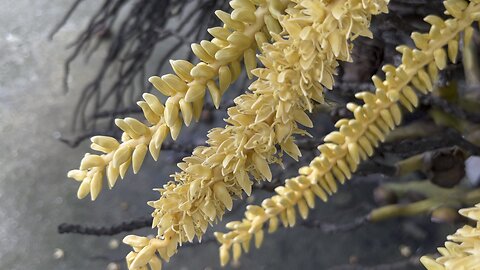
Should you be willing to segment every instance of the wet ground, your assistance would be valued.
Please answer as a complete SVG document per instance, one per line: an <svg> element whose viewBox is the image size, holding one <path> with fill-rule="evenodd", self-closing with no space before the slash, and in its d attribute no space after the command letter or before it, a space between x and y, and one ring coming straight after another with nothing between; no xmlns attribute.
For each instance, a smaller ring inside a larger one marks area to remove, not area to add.
<svg viewBox="0 0 480 270"><path fill-rule="evenodd" d="M103 192L97 202L76 199L77 184L66 178L66 171L76 167L87 148L87 142L73 149L55 140L55 133L68 129L73 107L82 85L95 69L79 66L70 81L72 88L68 94L62 91L63 62L68 52L64 48L79 32L93 9L96 1L87 1L51 42L47 38L48 33L73 1L55 0L0 0L0 221L0 269L22 270L27 269L125 269L123 257L129 249L122 245L115 247L125 234L114 237L95 237L75 235L61 235L57 233L57 225L64 222L97 225L110 225L150 214L150 208L144 203L157 197L150 189L161 184L167 175L173 172L174 168L164 155L159 163L148 160L141 172L135 178L131 175L118 184L115 191ZM415 223L409 227L395 221L378 225L369 225L350 233L327 235L318 230L299 227L294 230L281 230L274 236L268 236L261 249L243 257L241 263L230 267L241 269L324 269L353 262L366 265L392 262L405 259L401 254L401 245L408 247L412 253L422 254L426 250L417 250L415 246L428 240L429 234L425 229ZM334 198L329 206L319 206L314 215L330 222L342 222L362 213L371 205L371 201L365 202L366 191L370 192L371 186L350 185L351 192L342 192ZM165 265L165 269L219 269L216 243L208 243L200 246L183 248L170 264ZM405 230L418 232L414 240ZM135 233L150 234L155 232L146 229ZM93 60L89 67L96 66Z"/></svg>

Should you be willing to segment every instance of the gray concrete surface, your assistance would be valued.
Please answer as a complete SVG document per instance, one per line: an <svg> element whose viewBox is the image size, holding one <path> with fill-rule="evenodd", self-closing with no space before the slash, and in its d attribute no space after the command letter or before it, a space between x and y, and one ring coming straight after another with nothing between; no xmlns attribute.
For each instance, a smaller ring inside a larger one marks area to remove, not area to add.
<svg viewBox="0 0 480 270"><path fill-rule="evenodd" d="M128 251L128 247L110 248L109 243L112 239L121 240L124 235L102 238L74 235L58 235L56 229L57 225L63 222L97 225L108 225L150 214L150 208L144 203L157 197L150 189L161 184L163 179L175 169L166 162L164 153L161 163L147 162L140 174L122 181L114 191L103 192L95 204L87 200L79 201L75 197L77 184L67 179L65 175L68 170L76 167L87 148L85 143L78 148L72 149L54 139L54 132L66 130L80 87L89 77L94 69L78 67L71 79L72 91L65 95L61 90L62 65L67 53L65 47L79 32L95 5L96 1L87 1L89 5L82 5L74 17L51 42L47 40L48 32L64 13L72 1L56 0L0 0L0 227L0 269L20 270L29 269L106 269L110 262L115 262L124 270L123 257ZM397 234L401 228L392 221L384 226L369 226L348 234L325 235L321 232L300 227L295 230L281 230L274 236L267 236L262 248L243 257L240 264L232 267L239 269L327 269L331 266L348 263L355 255L362 264L373 264L401 259L398 247L404 240ZM183 248L170 264L165 265L165 269L219 269L216 243L211 243L193 248ZM357 214L361 209L348 207L361 201L364 196L362 190L342 193L331 202L339 209L345 210L345 215L339 215L332 207L320 206L314 214L331 222L341 221ZM54 249L61 249L65 255L59 259L54 258ZM148 234L155 232L146 229L135 233ZM257 194L257 200L263 196Z"/></svg>
<svg viewBox="0 0 480 270"><path fill-rule="evenodd" d="M108 262L93 257L104 254L108 249L108 239L85 238L78 236L57 235L56 226L64 221L95 224L117 222L131 214L148 210L143 205L137 210L133 204L127 211L118 210L119 198L105 198L95 204L87 201L76 201L75 196L75 184L66 179L65 174L69 168L74 168L86 147L71 149L53 138L55 131L66 129L79 88L77 85L88 77L88 72L77 72L76 77L71 80L73 87L72 92L65 94L61 90L62 64L67 54L65 47L68 41L78 34L81 27L86 21L88 13L95 7L95 2L82 6L72 21L51 41L46 40L48 32L64 13L72 1L51 0L35 1L23 0L19 1L1 0L0 5L0 127L1 144L0 164L2 169L0 176L0 269L104 269ZM63 249L65 257L56 261L53 256L55 248Z"/></svg>

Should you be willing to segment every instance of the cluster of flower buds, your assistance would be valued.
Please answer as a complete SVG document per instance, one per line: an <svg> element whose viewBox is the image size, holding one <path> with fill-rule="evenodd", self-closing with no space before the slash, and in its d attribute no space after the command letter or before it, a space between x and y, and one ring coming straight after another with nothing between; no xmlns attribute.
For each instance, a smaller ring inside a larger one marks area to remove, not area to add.
<svg viewBox="0 0 480 270"><path fill-rule="evenodd" d="M461 15L457 9L454 14L460 15L445 21L438 17L430 16L424 19L432 25L429 34L412 33L412 38L420 47L413 49L401 45L396 49L402 53L402 64L397 67L390 65L384 65L385 79L383 80L376 76L372 78L376 88L375 93L361 92L355 96L363 100L363 105L350 103L346 106L354 115L354 119L341 119L334 125L339 129L325 136L325 143L319 146L320 156L314 158L308 166L300 168L299 176L286 180L285 185L275 188L276 195L263 201L261 206L248 206L243 220L227 223L228 233L216 233L217 240L221 243L220 256L223 265L229 262L232 252L234 260L238 260L244 250L246 253L253 238L258 248L264 238L263 227L268 222L268 232L275 232L280 223L287 228L296 225L297 211L303 219L307 218L310 209L315 207L315 195L324 201L337 191L337 181L341 184L352 177L352 173L356 171L359 163L373 155L375 149L385 138L389 132L399 125L402 119L400 103L409 111L418 106L418 97L414 89L423 94L432 91L439 70L446 68L446 46L451 61L455 63L460 32L464 34L464 43L469 43L471 24L479 18L475 14L480 10L480 6L473 2L469 4L461 0L452 0L445 3L448 11L451 2L466 3L465 5L456 5L455 9L461 6ZM431 268L435 269L462 269L460 268ZM418 41L421 36L422 42Z"/></svg>
<svg viewBox="0 0 480 270"><path fill-rule="evenodd" d="M207 88L217 109L223 94L242 72L241 61L245 63L245 68L250 76L257 63L255 54L258 48L271 38L270 33L280 33L281 28L277 19L283 12L287 2L283 0L232 0L229 5L234 9L230 14L220 10L215 13L220 20L224 23L224 27L215 27L207 30L214 38L210 41L205 40L191 46L193 52L201 61L195 65L187 61L181 60L174 60L170 61L174 74L167 74L160 77L152 76L149 80L160 93L168 97L164 106L155 95L147 93L143 95L144 100L137 103L141 108L148 123L144 123L133 118L116 119L115 123L123 132L121 143L112 137L102 136L96 136L92 138L92 149L104 154L86 154L82 161L79 169L70 171L67 176L81 182L77 196L82 199L90 193L92 201L96 199L102 188L105 175L108 179L108 185L111 189L115 184L119 176L123 178L131 164L135 174L139 171L148 150L155 161L158 159L162 144L169 133L174 141L179 135L184 123L187 127L193 119L199 120L204 103L205 95Z"/></svg>
<svg viewBox="0 0 480 270"><path fill-rule="evenodd" d="M363 105L350 103L346 106L354 115L354 119L341 119L334 125L339 129L325 136L325 143L318 147L321 155L313 159L309 166L300 168L299 176L286 180L285 185L275 188L276 195L263 201L261 206L248 206L243 221L234 221L227 224L228 233L216 233L217 240L221 243L220 258L223 266L230 260L230 253L233 253L233 259L238 260L243 251L247 252L251 240L255 238L255 245L259 247L264 238L263 227L268 222L268 232L275 232L281 222L286 228L295 226L297 211L303 219L307 218L309 209L315 207L315 195L324 201L337 191L337 181L343 184L356 170L360 162L373 155L374 150L390 131L400 124L402 116L399 104L411 111L418 105L418 98L414 89L424 94L432 91L439 70L446 68L447 54L453 63L457 58L459 36L463 32L464 43L468 44L471 38L471 24L479 19L478 13L480 6L474 1L468 3L462 0L452 0L444 2L449 14L455 17L445 21L435 16L429 16L424 19L432 25L428 34L413 33L412 38L417 46L414 50L402 45L396 49L402 53L402 64L397 67L390 65L384 65L385 81L376 76L372 78L376 88L375 93L365 92L357 93L357 98L363 99ZM444 267L430 259L423 260L429 269L471 269L474 264L478 265L478 258L468 257L468 262L459 259L451 262L452 266ZM448 260L448 256L437 261L441 263ZM473 247L470 239L465 246ZM459 233L451 239L460 239Z"/></svg>
<svg viewBox="0 0 480 270"><path fill-rule="evenodd" d="M448 242L445 242L445 247L437 248L441 256L435 259L425 256L421 257L420 262L429 270L440 270L471 269L473 270L478 268L480 259L479 251L480 241L480 204L478 204L474 207L459 210L459 213L465 217L470 219L476 222L476 226L466 225L459 229L454 234L447 237Z"/></svg>
<svg viewBox="0 0 480 270"><path fill-rule="evenodd" d="M333 49L337 42L348 44L355 35L369 35L368 27L371 15L385 12L386 2L379 0L353 6L351 1L341 1L316 7L314 1L294 1L286 8L284 16L280 20L280 24L283 29L280 35L271 33L275 43L263 45L263 55L258 57L264 66L251 72L258 78L249 88L252 92L241 95L235 99L236 105L228 110L227 127L212 129L208 135L207 146L196 147L192 156L184 158L183 162L177 165L183 170L173 175L175 181L169 183L159 190L161 194L160 199L149 203L155 210L153 214L153 226L158 228L158 238L162 239L166 233L173 231L177 233L178 244L202 237L209 225L222 217L226 210L232 210L233 199L241 197L243 191L250 196L253 183L250 176L258 181L263 180L272 181L272 175L269 165L273 163L280 163L284 152L297 161L301 153L294 141L294 134L308 134L298 124L308 127L314 126L305 111L311 111L314 101L323 102L323 87L332 88L334 71L340 60L350 60L350 45L339 51Z"/></svg>

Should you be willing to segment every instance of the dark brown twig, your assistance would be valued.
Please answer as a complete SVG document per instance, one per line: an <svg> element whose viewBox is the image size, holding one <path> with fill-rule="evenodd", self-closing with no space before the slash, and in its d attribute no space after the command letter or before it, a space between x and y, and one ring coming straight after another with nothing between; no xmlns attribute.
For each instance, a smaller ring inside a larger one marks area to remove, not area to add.
<svg viewBox="0 0 480 270"><path fill-rule="evenodd" d="M122 222L121 224L117 225L102 227L86 226L75 224L71 224L63 223L58 226L58 232L61 234L71 233L76 234L86 235L105 236L109 236L118 234L123 232L127 232L151 226L152 218L149 216L140 218L127 222Z"/></svg>

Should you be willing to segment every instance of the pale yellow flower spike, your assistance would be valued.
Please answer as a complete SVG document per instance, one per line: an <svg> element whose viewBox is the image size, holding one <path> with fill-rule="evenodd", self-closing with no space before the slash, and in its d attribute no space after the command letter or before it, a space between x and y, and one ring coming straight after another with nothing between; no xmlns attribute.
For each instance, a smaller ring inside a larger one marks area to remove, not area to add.
<svg viewBox="0 0 480 270"><path fill-rule="evenodd" d="M447 237L449 241L445 242L445 247L437 248L441 256L435 259L425 256L423 256L420 260L425 267L429 270L476 270L480 269L480 204L478 204L474 207L460 210L460 214L477 222L475 227L467 225L457 230L456 233Z"/></svg>
<svg viewBox="0 0 480 270"><path fill-rule="evenodd" d="M286 6L287 0L232 0L229 5L234 9L231 14L221 11L215 13L220 20L224 22L224 27L216 27L208 29L209 33L214 37L210 42L205 40L197 44L192 44L193 53L202 61L195 65L187 61L182 60L170 61L172 68L176 74L168 74L161 77L153 76L149 80L162 94L168 97L164 106L155 95L147 93L143 95L144 100L137 103L141 108L148 123L146 124L133 118L116 119L115 124L123 131L122 142L108 136L96 136L91 138L92 143L91 148L105 154L86 154L82 161L79 169L70 171L67 176L81 182L77 195L80 199L90 194L92 201L96 199L102 188L104 176L108 179L109 189L114 186L119 176L123 178L132 163L134 174L138 172L148 151L154 159L158 159L161 146L169 133L174 140L178 137L183 124L188 126L193 119L199 120L204 102L205 93L208 88L215 106L219 106L221 97L230 85L237 79L241 72L240 62L243 58L249 77L256 66L255 53L258 47L271 38L270 33L277 33L282 30L276 18L282 13Z"/></svg>
<svg viewBox="0 0 480 270"><path fill-rule="evenodd" d="M248 88L253 92L242 95L235 99L236 105L228 110L227 127L212 129L208 136L208 146L197 147L191 157L185 158L183 163L178 164L182 171L174 175L175 181L164 186L159 200L148 203L155 208L153 215L153 226L158 228L158 239L164 239L167 234L175 232L175 247L187 241L193 241L195 236L200 239L210 224L221 218L226 210L231 210L234 198L240 197L243 191L249 195L253 184L248 174L259 180L271 181L272 175L268 164L281 161L283 151L295 159L300 156L300 152L293 139L293 134L306 134L297 123L311 128L312 122L304 111L310 111L313 107L313 101L323 102L323 87L332 88L334 71L339 60L350 61L351 40L359 35L370 36L368 28L372 15L387 11L385 0L365 1L345 0L332 2L328 4L315 0L294 1L286 9L286 15L279 17L280 25L283 29L282 36L273 34L274 44L264 44L263 55L258 57L265 67L251 71L258 79ZM139 256L152 248L146 242L143 248L136 247ZM166 261L174 254L159 251L160 257ZM129 259L137 260L134 253ZM141 263L146 263L142 256Z"/></svg>
<svg viewBox="0 0 480 270"><path fill-rule="evenodd" d="M227 265L233 252L233 259L237 261L243 251L247 252L252 239L255 239L255 245L259 248L264 238L263 226L268 223L268 232L276 231L280 223L286 227L295 225L297 217L297 209L303 220L308 216L309 208L315 208L315 195L324 201L337 190L337 182L344 183L357 168L359 162L373 155L374 148L385 139L385 136L401 122L401 113L399 103L410 111L418 105L418 98L411 85L420 92L425 94L432 90L439 69L445 68L447 54L451 61L455 61L458 48L458 40L460 33L470 28L472 23L480 19L480 9L479 0L468 2L461 0L449 0L444 2L448 13L454 17L445 21L435 16L429 16L424 19L432 25L429 34L413 33L412 37L418 48L414 49L399 45L398 49L402 54L402 64L397 67L390 65L384 66L385 80L373 76L373 81L377 89L375 93L363 92L355 95L364 101L364 105L350 104L346 107L354 113L354 119L341 119L335 124L338 129L325 137L325 143L318 147L321 153L307 166L300 169L299 176L286 180L286 184L275 189L276 195L263 201L261 206L248 205L244 220L227 223L228 233L216 233L217 240L221 243L220 258L222 265ZM447 268L450 269L475 269L466 267L479 260L472 259L464 268ZM444 53L447 46L449 53ZM476 250L480 249L477 242ZM431 269L445 269L436 267Z"/></svg>

